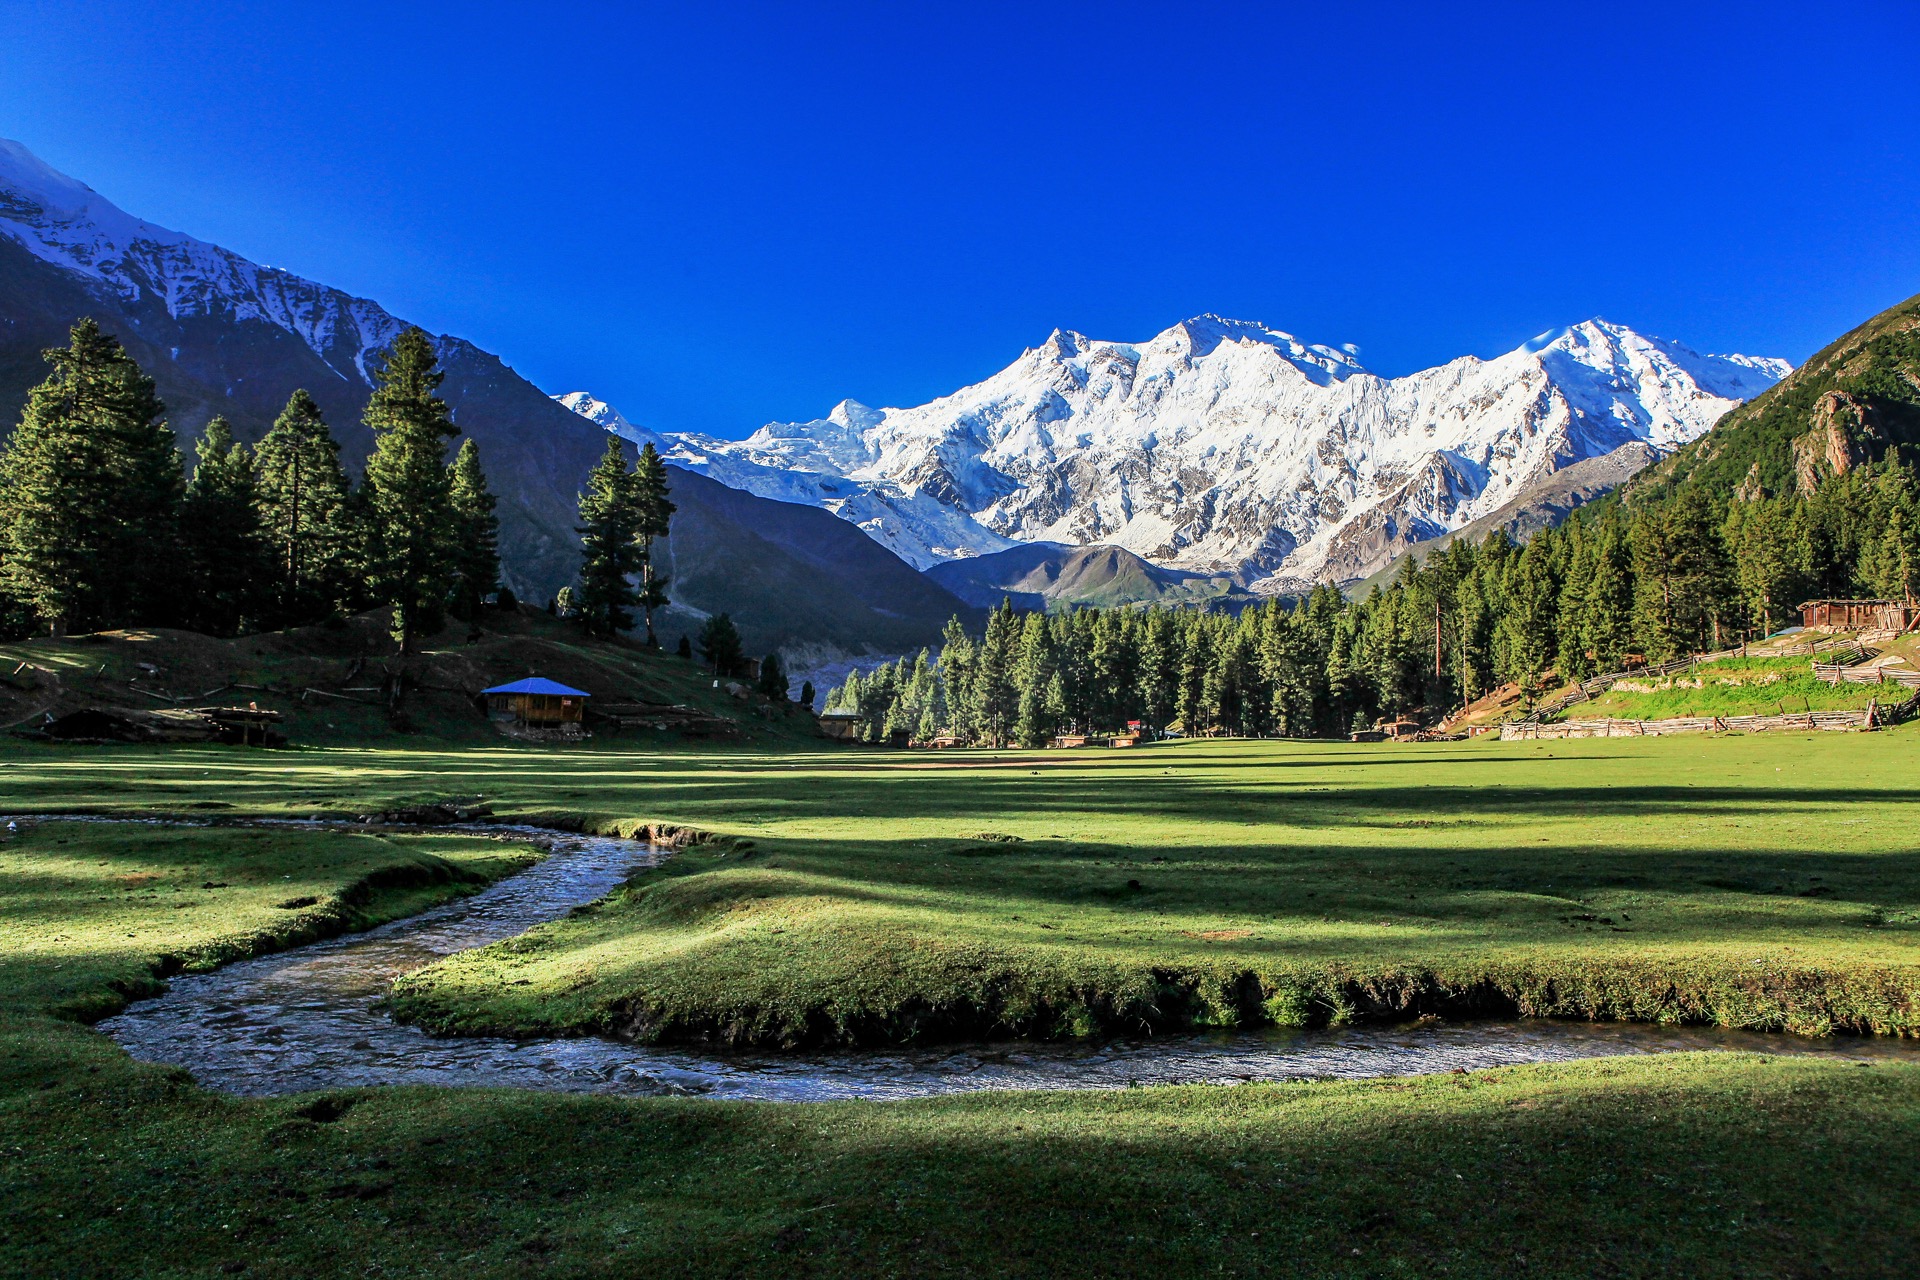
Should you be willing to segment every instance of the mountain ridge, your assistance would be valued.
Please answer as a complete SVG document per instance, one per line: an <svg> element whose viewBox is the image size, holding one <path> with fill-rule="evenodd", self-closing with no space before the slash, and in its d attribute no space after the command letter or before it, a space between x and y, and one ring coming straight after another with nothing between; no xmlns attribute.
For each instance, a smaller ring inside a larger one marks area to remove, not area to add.
<svg viewBox="0 0 1920 1280"><path fill-rule="evenodd" d="M1207 314L1182 320L1143 343L1106 342L1060 328L988 379L915 407L878 409L844 399L823 419L766 425L741 441L624 426L628 439L648 439L680 465L765 496L817 505L848 520L919 568L1035 543L1114 545L1163 568L1221 576L1263 594L1297 591L1315 582L1361 579L1417 545L1508 508L1567 467L1639 444L1663 457L1792 368L1777 358L1707 354L1600 319L1549 331L1492 360L1467 356L1396 379L1372 374L1351 347L1308 342L1271 326Z"/></svg>
<svg viewBox="0 0 1920 1280"><path fill-rule="evenodd" d="M0 140L0 432L10 432L30 389L47 376L42 350L64 345L74 319L91 314L152 376L184 447L215 413L228 417L241 440L258 441L295 388L305 387L319 403L351 470L362 467L373 440L359 418L371 391L369 362L406 324L378 304L129 215L96 191L46 165L20 144ZM745 493L717 493L696 475L675 477L676 534L668 540L682 576L673 591L688 627L710 613L729 611L756 652L787 645L860 654L868 632L893 652L935 641L947 617L967 607L879 548L848 547L845 524L812 506L792 506ZM446 379L440 390L463 434L476 440L498 501L504 579L522 597L541 602L573 579L579 562L577 495L607 441L604 429L555 402L493 355L460 338L442 335L433 340ZM750 586L749 550L760 570L786 572L811 585L805 593Z"/></svg>

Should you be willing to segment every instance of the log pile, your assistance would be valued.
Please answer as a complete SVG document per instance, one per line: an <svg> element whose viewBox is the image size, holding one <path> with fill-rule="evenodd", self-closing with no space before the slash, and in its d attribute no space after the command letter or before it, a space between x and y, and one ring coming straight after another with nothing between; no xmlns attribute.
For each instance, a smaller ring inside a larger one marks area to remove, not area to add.
<svg viewBox="0 0 1920 1280"><path fill-rule="evenodd" d="M732 737L739 735L740 727L734 720L682 704L624 703L590 704L587 713L590 722L624 730L676 731L687 737Z"/></svg>
<svg viewBox="0 0 1920 1280"><path fill-rule="evenodd" d="M277 727L284 719L280 712L261 710L256 707L210 707L143 709L87 707L18 731L22 736L72 743L193 743L222 742L240 745L283 746L287 741Z"/></svg>

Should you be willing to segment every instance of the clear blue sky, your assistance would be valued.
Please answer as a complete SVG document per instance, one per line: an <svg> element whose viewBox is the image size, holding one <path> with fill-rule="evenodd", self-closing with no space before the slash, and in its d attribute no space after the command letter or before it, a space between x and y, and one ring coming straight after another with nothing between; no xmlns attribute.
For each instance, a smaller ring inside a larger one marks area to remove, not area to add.
<svg viewBox="0 0 1920 1280"><path fill-rule="evenodd" d="M1920 4L1240 5L557 5L0 3L0 130L138 214L369 297L428 327L473 338L549 391L589 388L648 425L742 435L764 421L817 416L845 395L876 404L916 403L992 372L1057 327L1137 340L1200 311L1265 321L1315 342L1360 344L1364 361L1384 374L1509 348L1542 330L1599 314L1694 346L1800 358L1869 314L1920 290Z"/></svg>

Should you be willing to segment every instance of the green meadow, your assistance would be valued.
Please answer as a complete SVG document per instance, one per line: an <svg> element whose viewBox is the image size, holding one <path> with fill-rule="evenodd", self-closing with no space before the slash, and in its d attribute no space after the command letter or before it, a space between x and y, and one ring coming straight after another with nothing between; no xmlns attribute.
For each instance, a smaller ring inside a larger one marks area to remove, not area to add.
<svg viewBox="0 0 1920 1280"><path fill-rule="evenodd" d="M241 1100L203 1091L177 1069L137 1064L82 1024L183 969L360 926L469 890L535 856L523 845L470 836L44 823L0 847L0 1272L27 1275L1104 1275L1903 1275L1920 1244L1920 1067L1726 1054L1619 1059L1418 1079L784 1106L406 1088ZM971 752L314 748L293 750L0 747L0 795L12 813L349 815L409 802L482 795L503 815L597 830L682 828L700 841L586 911L408 977L399 1012L440 1029L559 1029L764 1045L1290 1023L1512 1011L1914 1034L1920 914L1910 728L1887 733L1402 746L1221 741L1125 751Z"/></svg>
<svg viewBox="0 0 1920 1280"><path fill-rule="evenodd" d="M1828 684L1812 675L1805 655L1777 657L1752 657L1725 659L1670 676L1651 680L1628 678L1590 702L1578 704L1559 717L1567 719L1609 718L1654 719L1688 716L1729 716L1770 715L1832 710L1857 710L1873 702L1886 705L1907 700L1913 692L1897 684Z"/></svg>

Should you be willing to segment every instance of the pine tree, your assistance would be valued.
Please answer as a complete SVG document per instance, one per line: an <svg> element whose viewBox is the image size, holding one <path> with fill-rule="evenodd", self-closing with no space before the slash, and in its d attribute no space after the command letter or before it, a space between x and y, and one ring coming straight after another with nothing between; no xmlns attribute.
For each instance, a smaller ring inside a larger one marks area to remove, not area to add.
<svg viewBox="0 0 1920 1280"><path fill-rule="evenodd" d="M257 497L263 534L274 566L277 620L296 623L314 620L347 602L353 596L351 563L357 540L352 522L356 507L350 503L348 478L340 462L340 449L308 392L297 389L256 449Z"/></svg>
<svg viewBox="0 0 1920 1280"><path fill-rule="evenodd" d="M1741 603L1760 636L1772 635L1776 620L1785 620L1798 596L1805 573L1797 555L1803 545L1793 526L1796 521L1793 498L1761 499L1731 505L1723 534L1733 559L1735 586Z"/></svg>
<svg viewBox="0 0 1920 1280"><path fill-rule="evenodd" d="M799 704L811 711L814 705L817 696L814 684L810 680L803 682L800 694Z"/></svg>
<svg viewBox="0 0 1920 1280"><path fill-rule="evenodd" d="M630 579L639 566L641 549L636 539L636 510L633 498L633 474L628 471L620 439L609 436L602 458L589 475L585 492L579 498L583 552L578 605L585 628L592 634L611 636L631 627L633 619L629 609L638 599Z"/></svg>
<svg viewBox="0 0 1920 1280"><path fill-rule="evenodd" d="M499 588L498 520L495 514L496 499L489 489L479 461L477 443L470 438L463 442L450 471L450 497L458 538L455 553L455 577L452 599L453 613L467 622L478 620L485 599Z"/></svg>
<svg viewBox="0 0 1920 1280"><path fill-rule="evenodd" d="M657 647L653 622L654 611L666 607L668 579L656 569L654 558L656 540L668 537L671 516L677 508L669 499L669 488L665 465L651 442L642 447L633 476L632 486L635 534L638 540L641 581L638 601L644 612L647 645Z"/></svg>
<svg viewBox="0 0 1920 1280"><path fill-rule="evenodd" d="M677 647L677 655L684 659L691 660L693 656L693 649L691 639L687 634L683 633Z"/></svg>
<svg viewBox="0 0 1920 1280"><path fill-rule="evenodd" d="M229 423L218 415L208 423L196 447L196 468L183 496L181 529L191 585L184 617L191 629L227 637L255 625L269 603L267 588L272 579L270 554L257 507L257 485L253 458L246 446L233 440Z"/></svg>
<svg viewBox="0 0 1920 1280"><path fill-rule="evenodd" d="M1587 650L1592 651L1595 670L1606 672L1621 670L1634 643L1634 581L1630 556L1619 524L1610 521L1600 534L1594 554L1594 563L1586 593L1584 610L1580 620L1581 636Z"/></svg>
<svg viewBox="0 0 1920 1280"><path fill-rule="evenodd" d="M787 697L790 689L790 682L782 667L778 652L767 653L761 662L759 678L757 683L758 691L771 699L784 701Z"/></svg>
<svg viewBox="0 0 1920 1280"><path fill-rule="evenodd" d="M1519 685L1530 699L1556 650L1557 600L1560 586L1552 578L1547 540L1536 538L1516 557L1508 557L1507 591L1508 607L1494 629L1502 673Z"/></svg>
<svg viewBox="0 0 1920 1280"><path fill-rule="evenodd" d="M982 737L993 746L1002 746L1007 742L1017 710L1018 693L1012 675L1015 650L1023 628L1009 600L1004 598L1001 606L990 612L985 634L979 651L974 682L972 716Z"/></svg>
<svg viewBox="0 0 1920 1280"><path fill-rule="evenodd" d="M57 634L137 622L162 622L177 614L179 505L183 489L180 458L151 378L92 319L82 319L70 330L70 346L45 352L53 373L32 392L0 467L0 590Z"/></svg>
<svg viewBox="0 0 1920 1280"><path fill-rule="evenodd" d="M1920 542L1916 541L1914 528L1904 510L1896 508L1889 512L1883 534L1874 548L1870 571L1871 585L1878 596L1903 601L1912 601L1920 584Z"/></svg>
<svg viewBox="0 0 1920 1280"><path fill-rule="evenodd" d="M1044 613L1029 613L1025 617L1014 652L1012 680L1018 692L1014 734L1023 744L1031 747L1044 746L1059 728L1058 717L1061 709L1050 696L1057 682L1056 656Z"/></svg>
<svg viewBox="0 0 1920 1280"><path fill-rule="evenodd" d="M362 418L377 440L365 474L369 578L376 600L393 608L392 634L403 654L411 651L418 636L439 629L456 573L457 533L445 456L447 441L458 433L444 401L434 394L443 381L429 336L416 325L399 334L376 375L376 387Z"/></svg>
<svg viewBox="0 0 1920 1280"><path fill-rule="evenodd" d="M699 642L701 656L715 675L722 678L732 676L742 665L744 654L741 638L728 613L720 613L708 619L703 627Z"/></svg>

